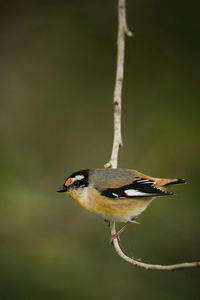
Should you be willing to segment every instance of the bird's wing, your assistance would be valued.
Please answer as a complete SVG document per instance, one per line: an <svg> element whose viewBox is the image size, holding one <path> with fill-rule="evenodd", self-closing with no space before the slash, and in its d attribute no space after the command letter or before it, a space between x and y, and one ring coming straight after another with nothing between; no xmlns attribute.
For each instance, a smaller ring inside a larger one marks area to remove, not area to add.
<svg viewBox="0 0 200 300"><path fill-rule="evenodd" d="M94 186L98 191L102 191L108 188L118 188L124 185L126 185L132 183L135 179L135 175L133 171L128 169L94 169L89 171L89 180L91 183L95 183Z"/></svg>
<svg viewBox="0 0 200 300"><path fill-rule="evenodd" d="M160 196L173 195L173 193L165 192L155 187L154 185L156 182L150 179L138 177L135 177L133 181L129 184L123 185L119 187L114 187L112 188L110 187L100 191L102 195L111 198L126 198L151 197Z"/></svg>

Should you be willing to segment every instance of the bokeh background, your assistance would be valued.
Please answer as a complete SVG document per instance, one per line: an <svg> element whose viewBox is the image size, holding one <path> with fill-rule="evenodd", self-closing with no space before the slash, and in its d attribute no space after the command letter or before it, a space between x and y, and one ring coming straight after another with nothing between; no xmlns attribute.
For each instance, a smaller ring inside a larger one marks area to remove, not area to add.
<svg viewBox="0 0 200 300"><path fill-rule="evenodd" d="M117 256L109 242L109 229L102 219L81 209L74 200L63 194L57 194L56 190L70 173L79 169L101 167L110 159L113 133L112 100L115 75L117 18L116 1L103 1L20 0L0 2L0 134L1 138L0 173L1 186L0 193L0 300L65 299L200 299L199 286L200 270L180 270L168 273L138 269L124 262ZM127 4L127 15L129 27L133 30L135 37L126 41L126 54L122 126L124 148L120 151L119 166L136 169L153 176L186 178L189 184L172 189L177 195L156 200L137 220L142 224L130 226L123 235L121 243L123 250L130 256L146 262L165 264L200 259L199 213L200 208L199 193L199 95L199 49L199 4L195 1L183 1L129 0Z"/></svg>

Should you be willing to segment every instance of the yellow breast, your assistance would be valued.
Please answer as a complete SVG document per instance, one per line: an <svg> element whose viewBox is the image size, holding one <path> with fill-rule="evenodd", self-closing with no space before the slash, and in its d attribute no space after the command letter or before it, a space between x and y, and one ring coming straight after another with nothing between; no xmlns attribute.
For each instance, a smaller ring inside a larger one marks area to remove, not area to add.
<svg viewBox="0 0 200 300"><path fill-rule="evenodd" d="M78 202L80 206L81 206L85 209L91 212L92 210L87 200L84 196L79 197L79 196L71 192L67 193L76 201Z"/></svg>

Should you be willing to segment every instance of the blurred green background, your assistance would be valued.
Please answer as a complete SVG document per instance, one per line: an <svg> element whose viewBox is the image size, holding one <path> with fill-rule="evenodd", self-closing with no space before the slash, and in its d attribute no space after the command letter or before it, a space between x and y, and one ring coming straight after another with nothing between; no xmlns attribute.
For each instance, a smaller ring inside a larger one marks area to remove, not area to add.
<svg viewBox="0 0 200 300"><path fill-rule="evenodd" d="M1 162L0 173L1 184L0 195L0 300L62 299L200 299L199 284L200 270L179 270L172 273L141 270L124 262L117 256L109 242L109 229L102 219L85 211L67 196L55 193L68 175L74 171L86 168L102 167L110 158L113 134L112 99L115 76L117 16L116 1L81 1L19 0L0 3L0 87L1 95L0 106ZM199 4L195 1L129 1L127 3L127 15L129 27L133 30L135 37L126 41L126 54L122 125L124 148L120 151L119 166L136 169L153 176L186 178L189 184L172 189L177 195L156 200L137 220L142 224L130 226L122 236L121 247L128 255L149 263L171 264L176 262L200 260L199 216L200 204L198 192L199 184L199 95L199 49Z"/></svg>

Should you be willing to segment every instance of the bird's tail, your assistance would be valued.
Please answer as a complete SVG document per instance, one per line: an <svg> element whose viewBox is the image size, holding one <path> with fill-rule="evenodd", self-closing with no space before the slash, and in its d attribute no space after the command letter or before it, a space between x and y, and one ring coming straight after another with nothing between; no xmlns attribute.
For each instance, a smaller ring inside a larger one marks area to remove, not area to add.
<svg viewBox="0 0 200 300"><path fill-rule="evenodd" d="M172 185L181 184L186 184L186 180L182 179L157 179L157 186L162 187L167 187Z"/></svg>
<svg viewBox="0 0 200 300"><path fill-rule="evenodd" d="M154 187L158 188L165 190L168 186L179 184L186 184L186 180L182 179L173 179L159 178L151 177L141 173L137 171L134 172L136 172L136 176L147 179L154 181L155 181Z"/></svg>

